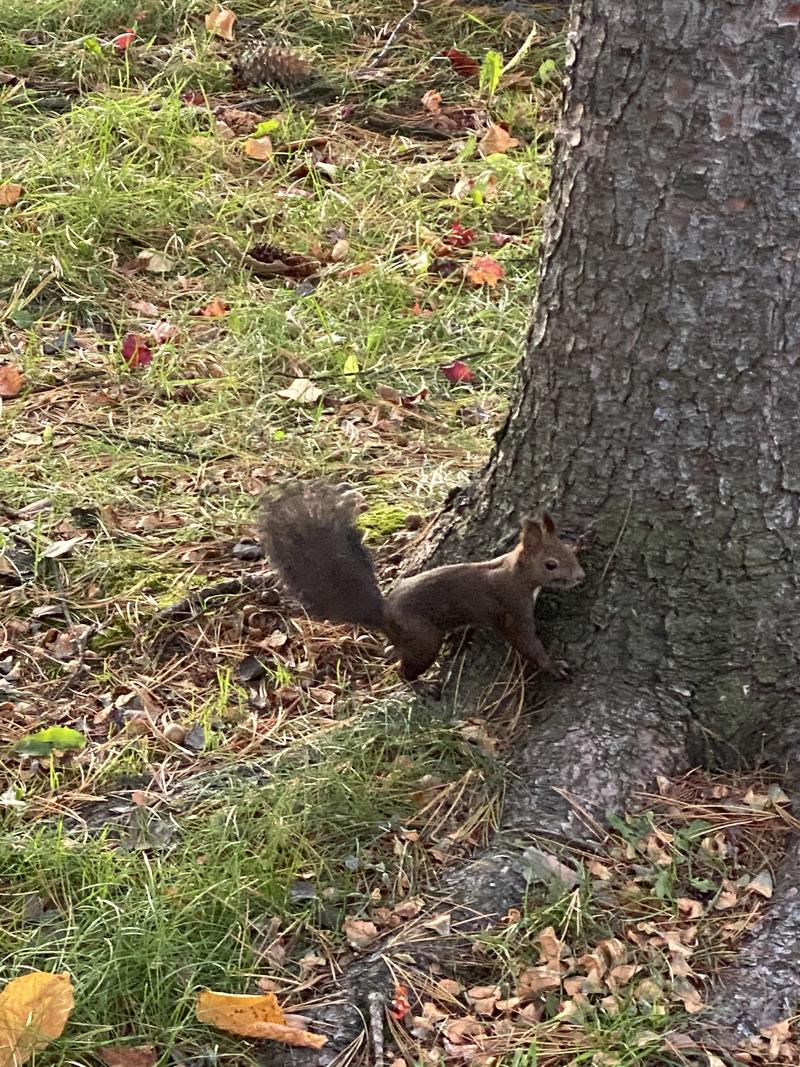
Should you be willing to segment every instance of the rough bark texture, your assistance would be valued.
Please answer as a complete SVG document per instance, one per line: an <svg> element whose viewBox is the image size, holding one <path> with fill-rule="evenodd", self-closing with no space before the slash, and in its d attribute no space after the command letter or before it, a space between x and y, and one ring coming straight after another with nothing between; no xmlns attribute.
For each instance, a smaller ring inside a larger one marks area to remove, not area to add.
<svg viewBox="0 0 800 1067"><path fill-rule="evenodd" d="M796 847L786 860L776 884L775 903L749 942L736 965L721 975L716 992L713 1022L717 1031L728 1044L756 1035L761 1027L795 1015L800 1001L800 860L800 851Z"/></svg>
<svg viewBox="0 0 800 1067"><path fill-rule="evenodd" d="M575 533L594 527L597 542L585 560L590 580L582 591L541 598L538 611L545 643L565 648L577 674L573 685L554 687L543 714L529 718L516 754L501 838L480 861L450 876L446 889L457 906L500 914L523 895L527 875L507 842L534 833L591 842L592 824L657 773L677 774L698 762L748 762L766 753L798 774L800 620L795 562L800 546L800 422L800 307L797 266L800 243L800 4L767 0L576 0L570 39L569 89L556 151L552 203L538 302L508 419L483 476L452 501L441 522L435 562L482 557L510 541L524 515L545 504ZM771 952L783 938L777 984L764 966L743 979L733 971L721 989L731 1008L718 1017L743 1031L775 1020L798 995L797 859L784 871L782 901L754 947ZM386 964L378 953L357 963L340 988L351 1004L387 980ZM495 648L482 638L458 679L461 703L484 686ZM361 1026L357 1011L327 1015L337 1032L321 1058L295 1053L298 1063L327 1062ZM444 957L433 948L402 944L383 951L412 953L422 965Z"/></svg>
<svg viewBox="0 0 800 1067"><path fill-rule="evenodd" d="M508 536L521 513L542 502L577 528L596 525L599 545L589 558L595 579L584 593L558 602L559 628L583 677L591 677L605 694L623 682L636 691L660 686L687 709L718 755L730 760L752 755L771 726L793 726L798 692L800 633L794 560L798 551L800 340L797 261L800 244L800 70L797 4L727 0L588 0L577 5L568 100L558 143L550 228L537 308L509 417L484 476L454 504L441 553L450 558L488 549Z"/></svg>

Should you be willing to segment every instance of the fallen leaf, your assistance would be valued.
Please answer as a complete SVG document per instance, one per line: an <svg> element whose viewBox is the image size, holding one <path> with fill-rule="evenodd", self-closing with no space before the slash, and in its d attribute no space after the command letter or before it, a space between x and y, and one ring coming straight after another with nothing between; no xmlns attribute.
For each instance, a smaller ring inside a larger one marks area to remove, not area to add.
<svg viewBox="0 0 800 1067"><path fill-rule="evenodd" d="M701 902L688 898L678 898L676 902L681 916L685 918L692 919L697 918L703 915L705 910L704 906Z"/></svg>
<svg viewBox="0 0 800 1067"><path fill-rule="evenodd" d="M455 360L449 364L441 366L440 371L449 381L455 383L464 382L468 383L475 380L475 374L466 363L460 360Z"/></svg>
<svg viewBox="0 0 800 1067"><path fill-rule="evenodd" d="M468 280L473 284L478 285L485 284L491 287L496 286L499 280L505 277L504 268L490 256L486 255L474 258L466 269L465 273Z"/></svg>
<svg viewBox="0 0 800 1067"><path fill-rule="evenodd" d="M10 181L5 183L0 183L0 207L7 207L16 203L22 195L23 189L22 185Z"/></svg>
<svg viewBox="0 0 800 1067"><path fill-rule="evenodd" d="M519 975L515 992L520 998L529 999L543 992L554 990L560 987L562 978L560 970L544 966L528 968Z"/></svg>
<svg viewBox="0 0 800 1067"><path fill-rule="evenodd" d="M295 402L312 404L317 402L322 395L322 390L317 387L311 380L304 378L297 378L290 383L286 388L277 391L276 395Z"/></svg>
<svg viewBox="0 0 800 1067"><path fill-rule="evenodd" d="M504 247L507 244L515 241L517 239L514 235L501 232L493 232L489 234L489 240L493 247L500 248Z"/></svg>
<svg viewBox="0 0 800 1067"><path fill-rule="evenodd" d="M424 108L431 114L436 114L441 111L442 93L432 89L425 92L421 99Z"/></svg>
<svg viewBox="0 0 800 1067"><path fill-rule="evenodd" d="M451 48L443 51L439 54L449 60L455 72L465 78L476 77L479 73L479 66L475 59L466 53L455 48Z"/></svg>
<svg viewBox="0 0 800 1067"><path fill-rule="evenodd" d="M320 1048L327 1042L327 1038L287 1025L284 1021L284 1015L273 993L243 995L219 993L206 989L199 992L196 1003L196 1013L198 1020L230 1033L273 1040L292 1046Z"/></svg>
<svg viewBox="0 0 800 1067"><path fill-rule="evenodd" d="M70 727L51 726L24 737L16 742L13 747L14 751L22 754L33 755L48 755L55 751L80 751L85 747L86 739L82 733ZM2 1024L2 1018L0 1014L0 1027ZM0 1044L0 1052L3 1050Z"/></svg>
<svg viewBox="0 0 800 1067"><path fill-rule="evenodd" d="M96 1050L97 1056L109 1067L154 1067L158 1059L154 1045L141 1045L139 1046L108 1046Z"/></svg>
<svg viewBox="0 0 800 1067"><path fill-rule="evenodd" d="M218 297L213 297L207 304L194 313L199 316L212 318L225 316L229 309L227 304Z"/></svg>
<svg viewBox="0 0 800 1067"><path fill-rule="evenodd" d="M244 143L244 154L250 158L259 161L267 161L271 159L273 155L273 146L270 136L265 136L254 138L247 138Z"/></svg>
<svg viewBox="0 0 800 1067"><path fill-rule="evenodd" d="M714 910L726 910L736 905L738 901L738 896L735 888L732 883L727 880L723 880L723 886L714 904Z"/></svg>
<svg viewBox="0 0 800 1067"><path fill-rule="evenodd" d="M126 30L111 40L110 44L116 49L120 51L126 51L137 37L136 31L131 30Z"/></svg>
<svg viewBox="0 0 800 1067"><path fill-rule="evenodd" d="M136 300L131 305L132 309L136 311L143 316L148 317L157 318L160 314L160 310L156 305L151 302L143 300Z"/></svg>
<svg viewBox="0 0 800 1067"><path fill-rule="evenodd" d="M330 253L330 257L333 262L340 262L347 258L350 248L349 242L343 238L339 238L334 244Z"/></svg>
<svg viewBox="0 0 800 1067"><path fill-rule="evenodd" d="M540 946L541 962L549 966L557 969L564 950L563 941L558 938L553 927L549 926L542 931L536 940Z"/></svg>
<svg viewBox="0 0 800 1067"><path fill-rule="evenodd" d="M152 363L153 356L145 338L141 335L131 333L124 336L121 346L121 355L130 368L146 367Z"/></svg>
<svg viewBox="0 0 800 1067"><path fill-rule="evenodd" d="M773 881L770 872L766 870L762 870L747 885L747 890L757 893L766 899L770 899L773 895L774 889Z"/></svg>
<svg viewBox="0 0 800 1067"><path fill-rule="evenodd" d="M285 1017L274 993L269 993L246 995L222 993L205 989L198 994L196 1004L196 1013L199 1021L209 1023L220 1029L246 1036L252 1034L251 1026L255 1023L271 1023L284 1024Z"/></svg>
<svg viewBox="0 0 800 1067"><path fill-rule="evenodd" d="M169 340L174 339L179 335L179 330L177 326L164 320L160 320L153 325L149 331L148 338L152 338L155 343L159 345L164 343Z"/></svg>
<svg viewBox="0 0 800 1067"><path fill-rule="evenodd" d="M211 33L228 41L234 41L234 25L236 21L236 16L233 11L225 8L218 4L215 4L211 11L205 15L205 27Z"/></svg>
<svg viewBox="0 0 800 1067"><path fill-rule="evenodd" d="M378 937L378 930L374 923L370 921L347 917L344 922L343 929L348 942L353 948L361 949L365 947Z"/></svg>
<svg viewBox="0 0 800 1067"><path fill-rule="evenodd" d="M492 124L478 142L478 151L483 157L506 152L520 144L519 140L513 137L500 125Z"/></svg>
<svg viewBox="0 0 800 1067"><path fill-rule="evenodd" d="M164 254L160 252L152 250L144 250L138 254L136 258L147 271L154 273L165 273L171 271L174 266L174 261Z"/></svg>
<svg viewBox="0 0 800 1067"><path fill-rule="evenodd" d="M465 227L458 221L454 221L451 226L447 236L445 238L446 243L452 247L465 247L472 243L477 238L474 229Z"/></svg>
<svg viewBox="0 0 800 1067"><path fill-rule="evenodd" d="M0 1067L20 1067L37 1051L43 1049L53 1040L61 1035L74 1005L73 988L68 974L33 971L11 980L0 992Z"/></svg>
<svg viewBox="0 0 800 1067"><path fill-rule="evenodd" d="M449 936L451 928L451 913L448 912L435 916L430 920L424 923L425 928L429 929L441 936Z"/></svg>
<svg viewBox="0 0 800 1067"><path fill-rule="evenodd" d="M16 397L20 394L23 384L23 376L21 370L16 364L9 363L0 366L0 399L11 399Z"/></svg>

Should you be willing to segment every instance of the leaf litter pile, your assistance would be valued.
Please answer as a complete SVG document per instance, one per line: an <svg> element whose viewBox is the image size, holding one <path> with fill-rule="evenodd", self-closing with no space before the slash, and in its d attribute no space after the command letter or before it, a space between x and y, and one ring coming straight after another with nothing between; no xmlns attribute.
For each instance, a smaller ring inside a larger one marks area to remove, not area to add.
<svg viewBox="0 0 800 1067"><path fill-rule="evenodd" d="M501 421L535 286L562 42L558 10L535 4L540 22L488 9L349 4L201 5L42 4L23 0L0 28L0 450L0 982L0 1066L23 1063L46 1046L49 1063L92 1057L112 1067L150 1067L169 1052L177 1061L224 1047L227 1056L253 1063L260 1039L319 1048L327 1038L303 1018L304 1005L333 995L346 962L396 936L455 938L446 907L430 913L421 894L441 869L487 844L503 793L500 761L512 744L523 693L514 675L482 715L456 723L410 705L375 636L309 621L277 588L256 547L252 505L275 482L321 474L357 482L371 505L361 521L387 583L449 488L480 464ZM620 823L597 856L565 854L550 886L472 941L471 951L450 974L397 971L394 998L386 1007L386 1062L683 1063L709 978L759 917L789 822L782 796L758 784L693 778L669 786ZM798 1061L788 1021L739 1054L743 1063Z"/></svg>

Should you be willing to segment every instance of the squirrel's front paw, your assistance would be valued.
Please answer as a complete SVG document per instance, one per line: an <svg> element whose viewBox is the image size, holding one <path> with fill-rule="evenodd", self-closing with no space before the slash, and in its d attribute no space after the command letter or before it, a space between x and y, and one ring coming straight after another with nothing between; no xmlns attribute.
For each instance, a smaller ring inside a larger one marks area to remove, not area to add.
<svg viewBox="0 0 800 1067"><path fill-rule="evenodd" d="M559 660L551 661L547 668L548 673L555 679L563 681L569 680L571 674L569 665L565 661Z"/></svg>

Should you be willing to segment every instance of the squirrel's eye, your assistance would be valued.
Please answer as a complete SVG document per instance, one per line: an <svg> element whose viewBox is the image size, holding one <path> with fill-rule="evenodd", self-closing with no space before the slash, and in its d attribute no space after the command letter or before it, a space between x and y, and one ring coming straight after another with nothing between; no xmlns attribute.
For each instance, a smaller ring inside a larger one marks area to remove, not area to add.
<svg viewBox="0 0 800 1067"><path fill-rule="evenodd" d="M550 570L554 570L558 569L559 564L556 560L551 558L545 561L545 565L546 569Z"/></svg>

